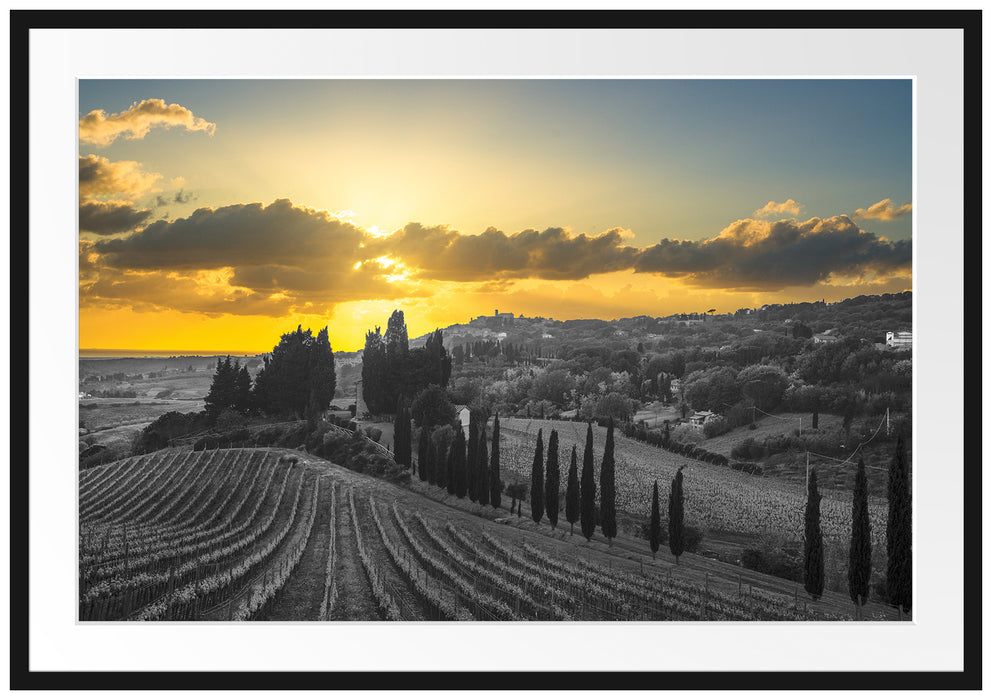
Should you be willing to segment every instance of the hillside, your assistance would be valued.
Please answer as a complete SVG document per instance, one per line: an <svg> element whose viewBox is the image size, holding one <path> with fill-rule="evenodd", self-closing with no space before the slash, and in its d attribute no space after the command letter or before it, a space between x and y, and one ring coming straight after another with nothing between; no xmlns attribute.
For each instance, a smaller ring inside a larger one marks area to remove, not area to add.
<svg viewBox="0 0 992 700"><path fill-rule="evenodd" d="M459 620L699 620L792 620L848 618L853 611L847 598L830 592L814 603L795 584L687 553L677 567L665 550L653 561L644 542L620 535L610 547L597 536L590 542L493 508L452 502L446 493L415 480L407 488L356 473L308 455L287 450L235 449L204 452L166 450L88 470L80 475L80 620ZM889 609L872 604L865 611L873 620L892 616Z"/></svg>

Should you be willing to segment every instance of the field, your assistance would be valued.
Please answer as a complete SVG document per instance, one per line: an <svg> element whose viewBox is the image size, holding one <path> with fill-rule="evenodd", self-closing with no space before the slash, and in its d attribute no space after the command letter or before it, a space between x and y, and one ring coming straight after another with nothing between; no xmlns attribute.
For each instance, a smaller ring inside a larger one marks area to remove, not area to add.
<svg viewBox="0 0 992 700"><path fill-rule="evenodd" d="M451 500L447 493L417 481L407 488L352 472L302 453L287 450L233 449L195 452L173 449L115 462L82 472L79 485L79 615L81 620L803 620L848 619L853 611L847 598L829 592L814 603L792 583L686 553L677 567L665 550L653 561L644 542L621 535L610 546L596 537L591 541L486 507ZM892 616L885 607L870 605L865 612L874 620Z"/></svg>
<svg viewBox="0 0 992 700"><path fill-rule="evenodd" d="M769 533L784 534L793 539L802 539L805 502L804 485L769 477L754 476L683 457L623 436L617 432L615 436L617 508L644 518L649 513L652 484L657 479L664 498L678 468L683 466L686 520L706 529L752 535ZM521 480L529 481L537 431L542 428L546 445L551 428L559 431L563 483L573 443L578 446L580 470L585 440L586 423L576 422L501 418L501 448L506 470ZM822 490L821 521L825 539L846 542L850 536L851 494L839 491ZM873 498L869 505L875 547L881 546L888 509L883 499ZM597 481L606 435L606 428L594 426L594 456Z"/></svg>

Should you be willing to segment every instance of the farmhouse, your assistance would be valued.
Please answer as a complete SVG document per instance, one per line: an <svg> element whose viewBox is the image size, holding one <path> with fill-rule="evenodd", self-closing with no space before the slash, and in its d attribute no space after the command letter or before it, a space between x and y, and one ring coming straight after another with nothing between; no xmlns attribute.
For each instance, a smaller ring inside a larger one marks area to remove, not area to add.
<svg viewBox="0 0 992 700"><path fill-rule="evenodd" d="M886 344L890 349L903 350L908 350L912 348L913 339L913 335L912 331L890 331L886 333Z"/></svg>
<svg viewBox="0 0 992 700"><path fill-rule="evenodd" d="M813 336L813 342L816 344L824 344L836 342L841 338L834 334L835 329L832 329L823 333L815 334Z"/></svg>
<svg viewBox="0 0 992 700"><path fill-rule="evenodd" d="M716 413L709 411L699 411L690 416L689 423L695 428L701 430L707 420L716 416Z"/></svg>

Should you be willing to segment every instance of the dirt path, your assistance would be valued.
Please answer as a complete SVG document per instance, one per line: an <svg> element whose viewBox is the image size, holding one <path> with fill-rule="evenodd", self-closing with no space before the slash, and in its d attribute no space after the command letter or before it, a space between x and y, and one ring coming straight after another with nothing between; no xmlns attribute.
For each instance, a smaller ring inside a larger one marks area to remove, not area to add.
<svg viewBox="0 0 992 700"><path fill-rule="evenodd" d="M334 516L336 520L336 559L334 575L337 585L337 596L333 609L328 612L328 619L335 621L378 621L383 619L367 577L357 548L356 535L352 522L347 488L342 483L337 490L337 502L334 508ZM320 580L325 579L321 573Z"/></svg>
<svg viewBox="0 0 992 700"><path fill-rule="evenodd" d="M331 479L323 478L320 482L320 490L317 507L317 512L307 546L297 567L277 596L272 610L266 619L271 621L302 620L319 620L320 610L323 599L327 559L330 550L331 520L335 515L336 507L332 500Z"/></svg>

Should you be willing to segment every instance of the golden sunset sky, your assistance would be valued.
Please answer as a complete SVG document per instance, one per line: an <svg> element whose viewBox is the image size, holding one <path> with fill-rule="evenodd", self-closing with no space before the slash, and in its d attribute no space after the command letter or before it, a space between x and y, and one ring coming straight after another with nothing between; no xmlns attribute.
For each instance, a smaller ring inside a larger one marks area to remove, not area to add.
<svg viewBox="0 0 992 700"><path fill-rule="evenodd" d="M267 352L289 329L328 326L335 350L359 350L367 328L384 324L393 308L404 309L411 337L499 309L529 316L606 319L715 309L720 313L767 303L843 298L912 288L912 86L905 80L84 80L79 82L79 348Z"/></svg>

